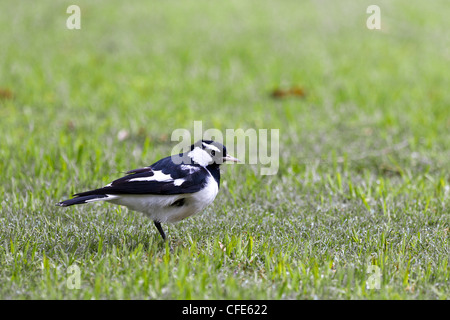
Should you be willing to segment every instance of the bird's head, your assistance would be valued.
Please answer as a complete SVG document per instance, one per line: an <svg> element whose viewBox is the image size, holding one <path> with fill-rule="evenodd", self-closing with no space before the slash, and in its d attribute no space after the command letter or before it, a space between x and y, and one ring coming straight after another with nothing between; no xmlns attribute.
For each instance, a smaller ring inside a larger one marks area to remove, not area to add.
<svg viewBox="0 0 450 320"><path fill-rule="evenodd" d="M233 157L228 154L225 146L221 143L210 140L200 140L192 145L190 151L188 151L187 156L191 159L194 164L197 164L205 167L212 164L221 165L226 161L235 162L239 162L239 160Z"/></svg>

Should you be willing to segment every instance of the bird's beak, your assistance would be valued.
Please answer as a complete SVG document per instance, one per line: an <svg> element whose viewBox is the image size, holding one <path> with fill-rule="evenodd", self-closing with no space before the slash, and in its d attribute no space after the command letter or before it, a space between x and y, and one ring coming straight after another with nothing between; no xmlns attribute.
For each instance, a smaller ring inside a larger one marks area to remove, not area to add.
<svg viewBox="0 0 450 320"><path fill-rule="evenodd" d="M223 158L224 163L225 161L238 162L242 162L238 159L233 157L228 154L224 157Z"/></svg>

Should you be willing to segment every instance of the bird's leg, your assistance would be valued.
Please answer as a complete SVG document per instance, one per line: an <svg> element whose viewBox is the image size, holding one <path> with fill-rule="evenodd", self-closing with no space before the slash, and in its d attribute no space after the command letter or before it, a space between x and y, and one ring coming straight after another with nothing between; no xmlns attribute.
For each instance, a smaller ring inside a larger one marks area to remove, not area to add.
<svg viewBox="0 0 450 320"><path fill-rule="evenodd" d="M165 242L167 240L166 236L164 232L160 223L161 222L154 221L154 223L159 232Z"/></svg>
<svg viewBox="0 0 450 320"><path fill-rule="evenodd" d="M163 241L167 241L167 238L163 230L160 222L154 221L154 223L156 227L161 235L163 239ZM173 253L174 251L171 245L169 244L170 253Z"/></svg>

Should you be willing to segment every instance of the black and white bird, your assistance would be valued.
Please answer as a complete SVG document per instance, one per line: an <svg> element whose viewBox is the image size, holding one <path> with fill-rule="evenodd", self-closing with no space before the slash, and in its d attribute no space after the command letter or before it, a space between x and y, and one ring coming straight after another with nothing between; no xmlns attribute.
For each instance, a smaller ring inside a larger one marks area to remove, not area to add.
<svg viewBox="0 0 450 320"><path fill-rule="evenodd" d="M164 158L147 167L136 169L126 172L127 175L101 188L75 194L74 198L57 203L57 205L63 207L100 201L104 201L124 206L134 211L141 212L153 220L164 241L166 237L160 223L175 223L203 210L214 201L219 189L220 181L220 171L219 166L226 161L238 162L239 160L227 154L226 147L220 143L209 140L201 140L191 146L189 151Z"/></svg>

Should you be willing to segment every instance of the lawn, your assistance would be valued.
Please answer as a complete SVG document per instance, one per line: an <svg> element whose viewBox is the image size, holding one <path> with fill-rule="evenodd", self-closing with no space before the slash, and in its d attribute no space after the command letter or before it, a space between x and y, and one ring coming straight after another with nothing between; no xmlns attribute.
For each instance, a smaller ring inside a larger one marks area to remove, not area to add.
<svg viewBox="0 0 450 320"><path fill-rule="evenodd" d="M6 0L0 14L0 299L450 299L450 251L450 80L449 75L450 45L450 8L447 0L423 1L259 1L132 1L49 1L30 2ZM171 139L174 130L184 128L192 132L195 121L202 121L203 129L279 129L279 168L275 175L260 175L261 164L224 165L219 196L205 212L174 225L164 225L173 252L163 243L151 220L142 215L114 205L98 204L61 208L54 205L72 194L105 185L128 170L148 165L171 153L177 142ZM381 30L368 30L366 7L376 3L381 9ZM67 30L68 6L75 3L81 8L81 30ZM293 88L302 94L275 95Z"/></svg>

